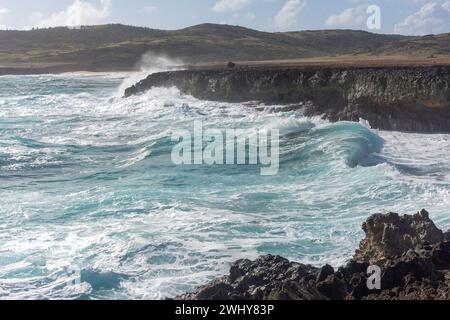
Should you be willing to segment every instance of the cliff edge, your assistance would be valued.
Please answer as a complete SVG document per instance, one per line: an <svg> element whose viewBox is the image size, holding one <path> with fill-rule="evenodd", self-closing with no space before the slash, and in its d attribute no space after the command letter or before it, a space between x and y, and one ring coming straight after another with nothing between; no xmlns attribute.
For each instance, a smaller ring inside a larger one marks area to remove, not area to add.
<svg viewBox="0 0 450 320"><path fill-rule="evenodd" d="M283 68L271 67L243 67L188 70L152 74L124 92L126 97L144 92L154 87L178 87L181 92L205 100L232 102L258 101L265 104L295 104L292 108L302 110L306 116L321 116L334 122L345 120L352 121L367 120L373 128L426 133L450 133L450 66L443 66L401 67L388 66L382 67L300 67Z"/></svg>

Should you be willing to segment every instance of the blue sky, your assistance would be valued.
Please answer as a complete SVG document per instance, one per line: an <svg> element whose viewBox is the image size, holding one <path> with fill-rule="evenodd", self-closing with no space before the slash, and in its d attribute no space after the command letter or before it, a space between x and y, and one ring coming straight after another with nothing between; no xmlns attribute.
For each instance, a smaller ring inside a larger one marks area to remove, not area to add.
<svg viewBox="0 0 450 320"><path fill-rule="evenodd" d="M374 32L410 34L424 34L450 32L450 0L380 0L376 1L358 0L191 0L38 0L0 0L0 29L28 29L32 27L41 27L66 25L71 26L110 23L121 23L163 29L176 29L206 22L233 24L266 31L275 31L347 28L368 30L367 23L369 16L366 9L371 5L377 5L381 10L381 29L369 30Z"/></svg>

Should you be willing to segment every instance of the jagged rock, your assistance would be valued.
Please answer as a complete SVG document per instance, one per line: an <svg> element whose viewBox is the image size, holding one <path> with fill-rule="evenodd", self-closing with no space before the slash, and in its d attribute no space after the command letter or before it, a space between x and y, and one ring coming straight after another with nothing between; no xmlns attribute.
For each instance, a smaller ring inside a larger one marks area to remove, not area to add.
<svg viewBox="0 0 450 320"><path fill-rule="evenodd" d="M432 255L433 264L435 265L438 270L443 270L450 269L450 241L446 241L446 242L441 243L434 248Z"/></svg>
<svg viewBox="0 0 450 320"><path fill-rule="evenodd" d="M233 288L227 283L226 283L225 279L219 279L208 285L199 288L196 292L182 296L180 299L185 300L229 300L233 298L232 294Z"/></svg>
<svg viewBox="0 0 450 320"><path fill-rule="evenodd" d="M281 257L269 255L261 257L254 261L246 260L239 260L231 267L230 274L198 289L193 293L182 295L177 299L195 300L354 300L431 299L450 299L450 241L445 241L444 235L429 218L428 213L424 210L412 216L400 216L394 213L372 215L363 226L366 235L355 255L355 259L336 271L329 265L319 268L289 261ZM369 290L367 285L368 275L368 267L375 262L381 268L381 290Z"/></svg>
<svg viewBox="0 0 450 320"><path fill-rule="evenodd" d="M327 264L328 265L326 265L320 269L317 279L317 282L320 282L326 280L329 276L334 275L334 268Z"/></svg>
<svg viewBox="0 0 450 320"><path fill-rule="evenodd" d="M446 241L450 241L450 230L448 230L448 231L444 233L444 237Z"/></svg>
<svg viewBox="0 0 450 320"><path fill-rule="evenodd" d="M363 229L366 234L366 238L361 242L360 247L356 252L354 259L361 262L368 262L372 264L378 264L388 259L392 259L400 256L409 250L413 249L418 245L424 242L435 244L444 241L444 235L442 231L438 229L430 218L427 211L424 210L412 216L406 215L401 217L395 213L390 213L386 215L378 214L372 216L363 224Z"/></svg>
<svg viewBox="0 0 450 320"><path fill-rule="evenodd" d="M291 281L286 282L282 282L274 287L266 296L267 300L328 300L315 286L303 281L299 282Z"/></svg>
<svg viewBox="0 0 450 320"><path fill-rule="evenodd" d="M255 68L250 70L239 68L224 68L201 70L187 70L157 73L151 75L125 91L126 97L143 92L154 87L177 87L181 92L206 100L233 102L259 101L268 104L305 104L303 111L306 116L322 116L331 121L345 120L358 122L361 118L367 120L373 128L392 130L423 132L450 132L450 66L433 66L431 67L336 68Z"/></svg>
<svg viewBox="0 0 450 320"><path fill-rule="evenodd" d="M436 281L443 280L442 274L439 273L429 257L424 257L417 254L415 257L405 256L393 261L389 261L383 268L383 272L381 280L382 288L385 289L392 289L398 287L403 287L406 285L405 280L407 276L413 276L415 279L420 280L427 279L431 281Z"/></svg>
<svg viewBox="0 0 450 320"><path fill-rule="evenodd" d="M361 299L369 293L369 290L367 286L367 272L369 265L368 263L359 263L352 260L345 266L340 268L336 274L342 279L344 280L347 285L348 299Z"/></svg>
<svg viewBox="0 0 450 320"><path fill-rule="evenodd" d="M285 299L326 299L317 290L316 288L309 285L308 281L316 279L319 270L315 267L289 262L288 260L278 256L267 255L261 257L254 261L246 260L240 260L233 264L230 271L230 275L215 281L209 285L199 288L196 292L179 297L188 300L202 300L217 299L226 300L233 299L262 300L273 299L277 297Z"/></svg>
<svg viewBox="0 0 450 320"><path fill-rule="evenodd" d="M347 292L348 288L346 282L342 279L335 275L331 275L323 281L317 283L316 286L319 292L329 299L334 300L343 300L347 296Z"/></svg>

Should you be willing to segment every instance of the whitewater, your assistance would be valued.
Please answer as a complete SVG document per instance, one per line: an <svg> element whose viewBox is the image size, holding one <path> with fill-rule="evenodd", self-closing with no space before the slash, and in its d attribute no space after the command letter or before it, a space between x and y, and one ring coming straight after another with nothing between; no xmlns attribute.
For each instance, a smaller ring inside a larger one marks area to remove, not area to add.
<svg viewBox="0 0 450 320"><path fill-rule="evenodd" d="M332 123L316 118L305 118L300 111L281 112L282 106L251 107L247 105L204 101L182 94L175 88L156 88L144 94L123 99L123 88L136 78L126 74L77 74L0 77L0 299L159 299L176 296L227 273L231 263L242 258L252 259L262 254L277 254L292 260L315 265L329 264L339 267L349 259L363 237L361 225L372 213L392 211L410 215L425 207L440 229L450 229L450 135L440 134L427 135L373 130L365 121ZM280 130L280 166L276 176L261 176L258 166L177 166L171 162L172 130L191 129L195 120L202 120L205 127L229 129L275 128ZM80 281L72 282L74 273L81 276Z"/></svg>

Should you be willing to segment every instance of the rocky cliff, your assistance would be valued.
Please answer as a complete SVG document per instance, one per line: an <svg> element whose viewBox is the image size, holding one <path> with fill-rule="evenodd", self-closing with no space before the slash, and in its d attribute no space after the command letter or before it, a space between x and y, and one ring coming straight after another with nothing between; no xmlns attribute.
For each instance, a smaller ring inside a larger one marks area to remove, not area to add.
<svg viewBox="0 0 450 320"><path fill-rule="evenodd" d="M295 104L294 108L302 109L307 116L322 116L332 121L348 120L357 122L361 118L368 120L373 128L417 132L450 132L450 66L406 67L394 67L348 67L344 68L330 67L277 68L271 67L246 68L242 67L166 72L153 74L126 90L125 97L140 93L155 87L175 86L185 93L201 99L229 102L259 101L260 103Z"/></svg>
<svg viewBox="0 0 450 320"><path fill-rule="evenodd" d="M335 270L329 265L319 268L289 261L284 258L270 255L261 257L255 261L241 260L233 264L229 275L212 282L178 298L186 300L345 300L370 300L415 299L419 300L436 299L450 299L450 233L444 233L436 227L425 210L411 216L400 216L394 213L384 215L378 214L369 218L363 227L366 235L354 257L347 265ZM381 290L370 290L367 284L369 266L378 266L381 272L380 277Z"/></svg>

